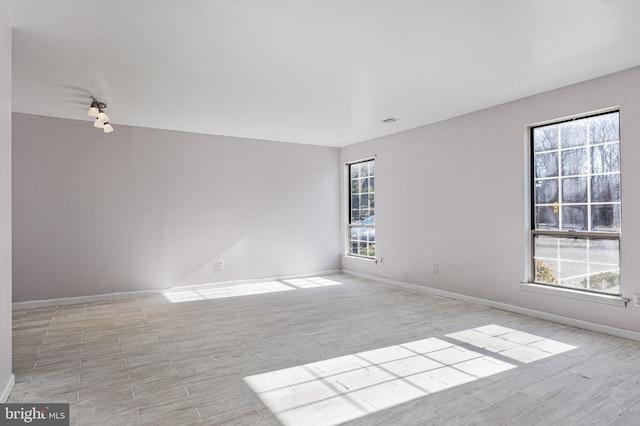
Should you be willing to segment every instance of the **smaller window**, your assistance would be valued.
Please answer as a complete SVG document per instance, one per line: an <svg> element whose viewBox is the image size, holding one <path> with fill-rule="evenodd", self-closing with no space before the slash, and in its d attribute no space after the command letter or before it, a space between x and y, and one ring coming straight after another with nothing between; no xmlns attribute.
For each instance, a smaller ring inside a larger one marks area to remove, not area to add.
<svg viewBox="0 0 640 426"><path fill-rule="evenodd" d="M349 222L348 229L349 255L370 258L375 258L375 161L372 159L354 163L348 164L349 176Z"/></svg>

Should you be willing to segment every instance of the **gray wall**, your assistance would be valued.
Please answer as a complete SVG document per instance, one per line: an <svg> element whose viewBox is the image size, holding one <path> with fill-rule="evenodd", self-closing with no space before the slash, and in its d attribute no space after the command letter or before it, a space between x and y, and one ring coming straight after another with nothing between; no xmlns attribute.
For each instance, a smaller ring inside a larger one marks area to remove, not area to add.
<svg viewBox="0 0 640 426"><path fill-rule="evenodd" d="M76 121L15 113L13 119L13 302L161 288L182 285L315 272L340 269L339 149L167 131L114 125L115 132L107 135L92 126L90 120ZM225 260L225 269L217 269L216 261ZM117 118L117 107L114 103L110 114Z"/></svg>
<svg viewBox="0 0 640 426"><path fill-rule="evenodd" d="M621 114L622 190L622 215L621 266L623 297L640 292L640 193L640 168L637 163L640 156L640 67L627 71L416 129L344 148L340 154L343 163L376 155L376 255L384 257L384 265L352 258L343 258L343 269L433 288L640 332L640 308L623 308L522 290L519 283L525 281L528 263L527 248L526 169L527 145L525 139L526 125L620 105ZM432 273L433 263L439 264L439 273Z"/></svg>
<svg viewBox="0 0 640 426"><path fill-rule="evenodd" d="M5 396L6 398L12 375L11 302L12 298L11 237L11 29L8 11L3 0L0 0L0 403Z"/></svg>

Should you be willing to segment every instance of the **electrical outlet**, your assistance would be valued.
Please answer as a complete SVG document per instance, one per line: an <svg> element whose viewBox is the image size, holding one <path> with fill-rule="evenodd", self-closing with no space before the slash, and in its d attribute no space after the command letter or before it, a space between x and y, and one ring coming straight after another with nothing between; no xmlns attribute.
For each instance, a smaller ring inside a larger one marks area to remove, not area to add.
<svg viewBox="0 0 640 426"><path fill-rule="evenodd" d="M634 295L633 293L632 302L634 307L640 307L640 293L635 293Z"/></svg>
<svg viewBox="0 0 640 426"><path fill-rule="evenodd" d="M225 268L225 264L224 260L218 260L217 263L217 269L219 269L220 270Z"/></svg>
<svg viewBox="0 0 640 426"><path fill-rule="evenodd" d="M379 260L379 264L382 265L384 264L384 257L380 257Z"/></svg>
<svg viewBox="0 0 640 426"><path fill-rule="evenodd" d="M433 264L433 273L438 273L439 271L438 264Z"/></svg>

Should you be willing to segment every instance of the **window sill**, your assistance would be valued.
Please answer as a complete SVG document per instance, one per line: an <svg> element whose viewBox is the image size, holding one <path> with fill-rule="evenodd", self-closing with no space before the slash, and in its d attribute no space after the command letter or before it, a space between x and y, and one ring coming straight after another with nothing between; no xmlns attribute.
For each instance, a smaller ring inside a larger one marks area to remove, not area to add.
<svg viewBox="0 0 640 426"><path fill-rule="evenodd" d="M582 291L565 288L548 286L532 283L519 283L522 290L546 294L551 294L558 296L587 301L621 307L626 307L626 305L629 300L620 296L582 292Z"/></svg>
<svg viewBox="0 0 640 426"><path fill-rule="evenodd" d="M343 259L351 259L357 261L362 261L366 262L377 263L376 259L374 258L370 258L358 256L347 255L343 255Z"/></svg>

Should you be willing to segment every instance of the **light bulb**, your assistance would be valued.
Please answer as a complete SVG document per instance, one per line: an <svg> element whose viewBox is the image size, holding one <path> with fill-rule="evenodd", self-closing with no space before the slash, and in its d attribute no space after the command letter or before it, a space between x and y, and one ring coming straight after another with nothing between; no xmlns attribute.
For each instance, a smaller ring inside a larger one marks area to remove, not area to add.
<svg viewBox="0 0 640 426"><path fill-rule="evenodd" d="M98 118L97 117L94 121L94 122L93 126L97 128L104 128L104 123Z"/></svg>
<svg viewBox="0 0 640 426"><path fill-rule="evenodd" d="M108 122L109 120L108 116L102 111L100 111L97 117L97 119L104 123Z"/></svg>
<svg viewBox="0 0 640 426"><path fill-rule="evenodd" d="M110 123L108 122L106 123L104 123L104 133L110 133L114 131L114 130Z"/></svg>
<svg viewBox="0 0 640 426"><path fill-rule="evenodd" d="M93 117L98 117L99 113L99 111L98 107L97 107L92 104L88 112L88 116Z"/></svg>

